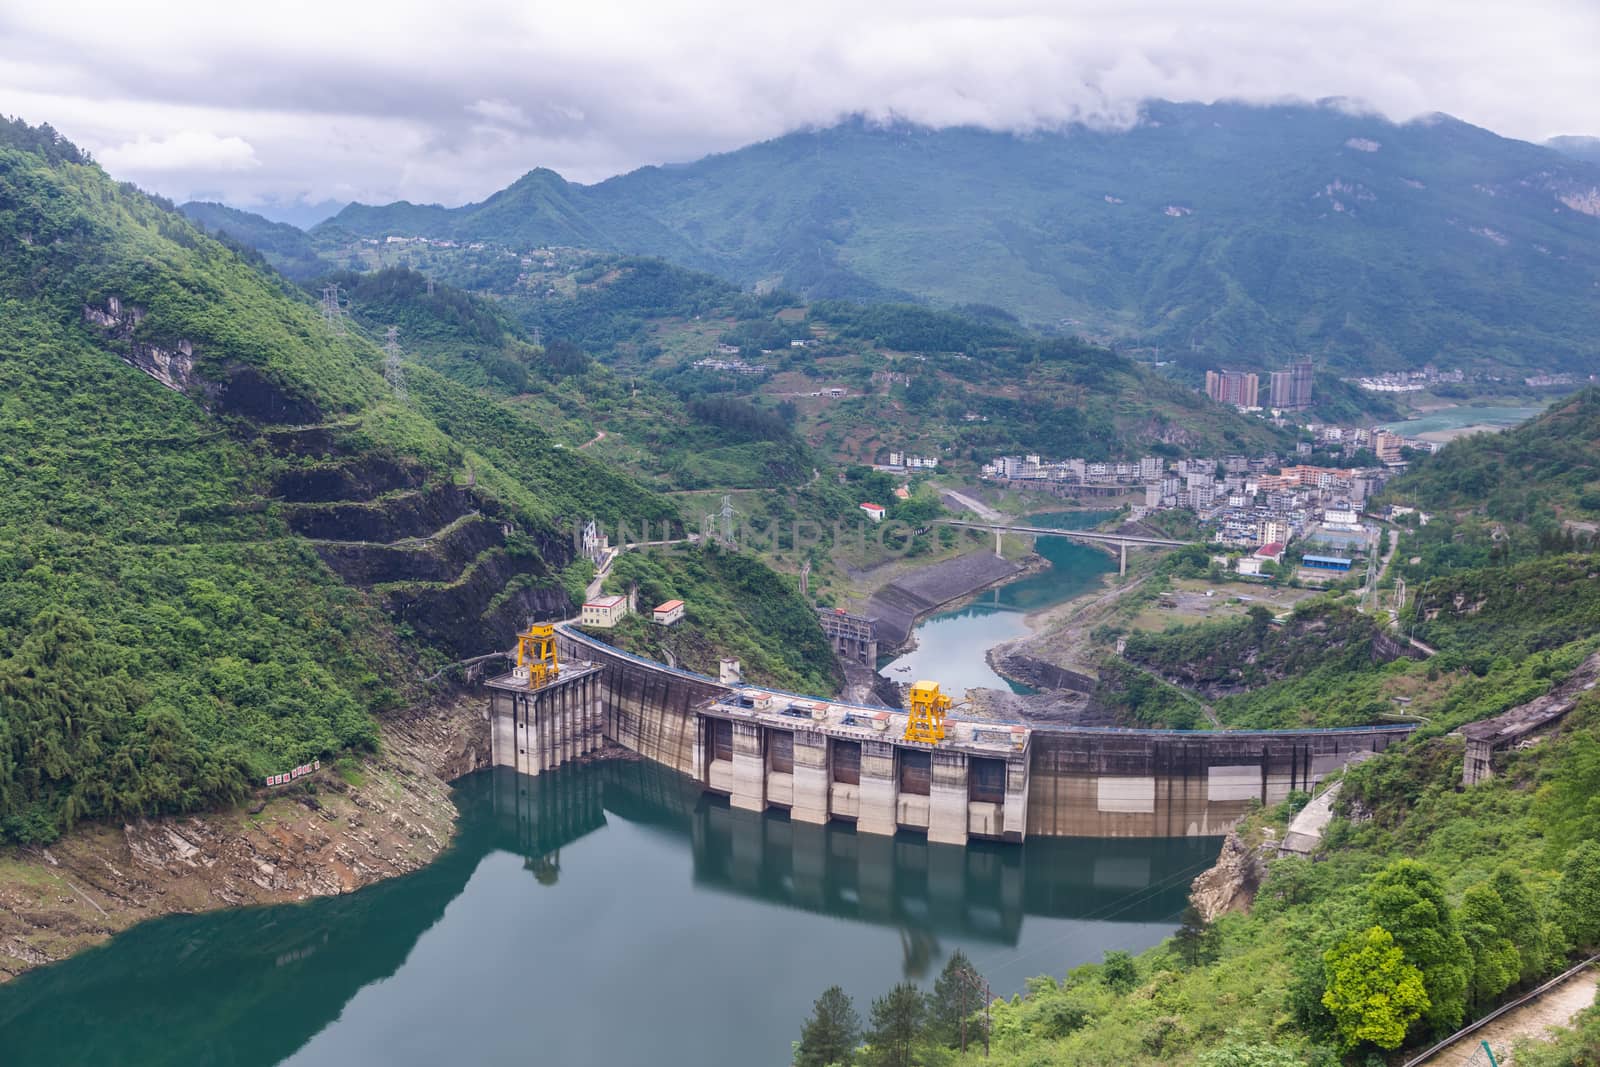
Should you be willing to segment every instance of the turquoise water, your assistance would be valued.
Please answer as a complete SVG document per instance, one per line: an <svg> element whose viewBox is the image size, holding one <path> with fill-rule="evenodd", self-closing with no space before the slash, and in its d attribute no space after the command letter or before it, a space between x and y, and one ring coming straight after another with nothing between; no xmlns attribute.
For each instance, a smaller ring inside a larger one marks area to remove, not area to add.
<svg viewBox="0 0 1600 1067"><path fill-rule="evenodd" d="M1025 614L1064 602L1096 587L1104 574L1116 570L1116 560L1103 549L1056 537L1040 537L1035 550L1052 564L1049 569L990 591L966 607L932 615L914 629L916 648L882 666L880 673L897 682L926 678L939 681L946 690L960 693L970 688L983 687L1025 693L1032 690L1005 680L988 666L985 653L996 644L1028 635ZM1115 514L1104 510L1042 513L1029 518L1032 524L1073 529L1089 529Z"/></svg>
<svg viewBox="0 0 1600 1067"><path fill-rule="evenodd" d="M1416 436L1426 433L1437 433L1454 430L1469 426L1489 426L1504 428L1518 424L1543 412L1543 406L1484 406L1480 407L1458 407L1430 413L1410 420L1390 424L1384 428L1404 436Z"/></svg>
<svg viewBox="0 0 1600 1067"><path fill-rule="evenodd" d="M456 785L461 821L455 847L427 869L338 898L149 921L90 951L0 987L0 1063L7 1065L358 1065L591 1065L686 1064L720 1067L785 1064L813 1000L833 982L844 986L865 1016L871 999L906 977L928 986L954 948L966 951L1000 996L1018 992L1030 975L1064 972L1113 948L1141 951L1174 930L1191 878L1215 860L1217 838L1141 840L1039 839L1019 845L930 846L923 837L856 835L848 825L796 825L781 815L735 811L669 771L644 763L605 763L528 778L502 770L471 775Z"/></svg>

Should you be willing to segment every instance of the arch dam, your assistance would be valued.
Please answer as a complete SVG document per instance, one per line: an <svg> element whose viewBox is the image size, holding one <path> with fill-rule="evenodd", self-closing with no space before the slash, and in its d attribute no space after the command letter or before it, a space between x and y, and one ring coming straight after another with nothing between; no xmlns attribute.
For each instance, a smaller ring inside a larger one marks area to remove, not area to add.
<svg viewBox="0 0 1600 1067"><path fill-rule="evenodd" d="M1149 838L1217 835L1233 827L1255 804L1274 805L1363 753L1382 751L1414 730L1415 724L1316 730L1252 731L1174 731L1071 727L948 717L945 740L935 746L905 741L905 712L826 700L710 677L634 656L562 623L555 628L563 667L558 679L536 688L510 673L488 680L492 762L534 776L595 752L606 739L686 776L706 791L727 795L732 807L750 810L785 809L794 823L852 822L858 833L892 835L903 829L924 832L932 843L965 844L971 838L1020 841L1029 835Z"/></svg>

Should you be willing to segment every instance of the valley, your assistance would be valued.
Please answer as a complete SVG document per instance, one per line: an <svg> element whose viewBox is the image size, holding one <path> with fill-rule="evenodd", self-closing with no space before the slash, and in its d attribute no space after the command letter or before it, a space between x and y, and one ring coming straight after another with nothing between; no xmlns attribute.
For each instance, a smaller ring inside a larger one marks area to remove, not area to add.
<svg viewBox="0 0 1600 1067"><path fill-rule="evenodd" d="M1398 124L1328 107L1153 103L1134 130L1010 134L845 121L692 163L579 186L541 169L477 205L350 207L308 232L215 204L174 205L121 183L49 128L0 125L0 979L0 1038L33 1061L126 1061L349 1062L376 1048L398 1062L432 1062L462 1047L630 1061L668 1044L705 1062L776 1062L816 993L914 998L930 1015L907 1041L924 1063L977 1063L936 1020L960 982L994 995L979 1024L997 1063L1395 1064L1600 948L1595 827L1600 388L1588 384L1593 165L1446 119ZM1315 356L1315 403L1300 410L1243 411L1207 398L1196 379L1213 367L1278 369L1290 352ZM142 1020L169 987L191 998L168 1045L149 1042ZM611 1028L598 1004L623 995L661 1015L649 1028ZM1280 848L1313 793L1331 816L1309 845ZM1433 362L1465 370L1413 393L1379 388ZM943 685L937 716L909 688L926 678ZM695 1009L700 987L721 989L720 1022ZM425 1042L389 1021L428 1018ZM866 175L901 174L895 198Z"/></svg>

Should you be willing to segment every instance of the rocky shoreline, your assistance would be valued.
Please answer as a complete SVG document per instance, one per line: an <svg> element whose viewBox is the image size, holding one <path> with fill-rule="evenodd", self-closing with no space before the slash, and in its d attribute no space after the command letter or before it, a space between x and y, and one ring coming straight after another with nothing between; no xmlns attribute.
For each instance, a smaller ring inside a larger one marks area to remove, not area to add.
<svg viewBox="0 0 1600 1067"><path fill-rule="evenodd" d="M149 918L256 904L277 904L345 893L425 867L452 843L456 813L448 782L489 765L488 723L478 702L465 695L433 707L381 722L382 749L342 773L330 765L290 787L262 791L234 810L78 828L49 846L0 852L0 982L74 954Z"/></svg>

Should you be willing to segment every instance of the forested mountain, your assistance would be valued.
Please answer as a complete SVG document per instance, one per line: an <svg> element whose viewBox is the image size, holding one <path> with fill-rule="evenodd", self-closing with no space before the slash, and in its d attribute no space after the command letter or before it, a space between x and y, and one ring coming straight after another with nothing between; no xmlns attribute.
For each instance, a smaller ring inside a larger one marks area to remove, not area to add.
<svg viewBox="0 0 1600 1067"><path fill-rule="evenodd" d="M314 231L319 237L415 235L502 243L508 247L569 246L650 254L749 284L781 284L811 297L878 298L902 293L949 305L981 303L1003 307L1029 321L1154 347L1185 361L1269 367L1300 351L1349 369L1472 364L1587 370L1600 317L1591 287L1600 265L1600 168L1546 147L1506 139L1442 115L1401 125L1331 105L1268 107L1150 103L1140 124L1125 133L1082 128L1022 136L976 130L872 126L860 121L786 136L686 165L649 167L587 187L538 169L483 202L455 209L399 203L383 207L352 205Z"/></svg>
<svg viewBox="0 0 1600 1067"><path fill-rule="evenodd" d="M676 519L671 500L560 442L538 417L412 361L395 368L357 320L330 324L311 298L202 232L168 206L110 178L52 131L0 122L0 493L0 841L47 841L77 819L187 811L237 800L261 775L376 741L381 714L428 697L422 678L450 661L505 647L527 616L567 615L589 573L574 549L574 523ZM806 657L827 646L816 627L771 652L775 682L810 682ZM457 301L453 329L487 329L484 309ZM760 594L810 614L791 589L767 575Z"/></svg>
<svg viewBox="0 0 1600 1067"><path fill-rule="evenodd" d="M259 215L213 202L191 201L180 206L179 210L202 228L225 242L231 241L254 249L266 256L274 267L289 277L299 280L314 276L323 269L314 244L304 231L286 223L274 222Z"/></svg>
<svg viewBox="0 0 1600 1067"><path fill-rule="evenodd" d="M1600 137L1586 136L1559 136L1546 141L1547 146L1566 155L1592 163L1600 164Z"/></svg>

